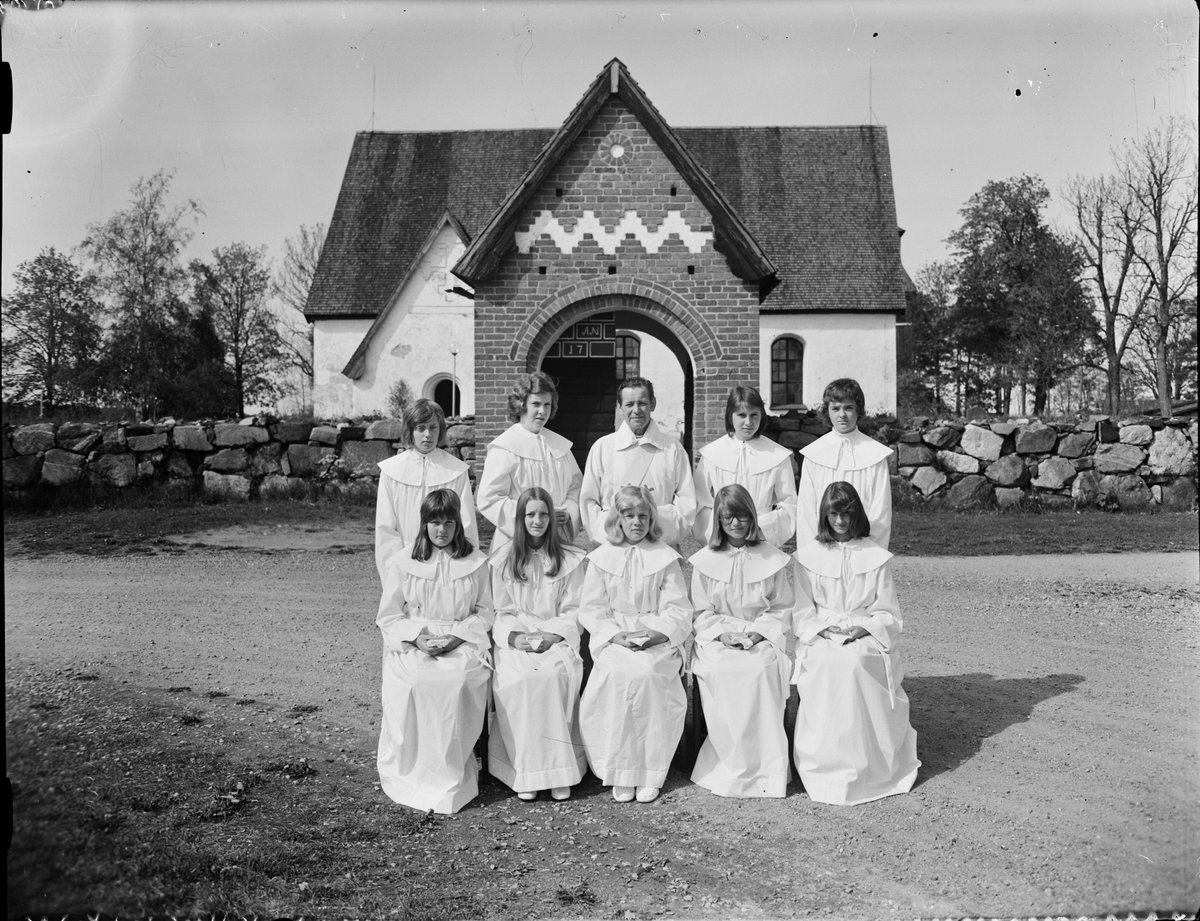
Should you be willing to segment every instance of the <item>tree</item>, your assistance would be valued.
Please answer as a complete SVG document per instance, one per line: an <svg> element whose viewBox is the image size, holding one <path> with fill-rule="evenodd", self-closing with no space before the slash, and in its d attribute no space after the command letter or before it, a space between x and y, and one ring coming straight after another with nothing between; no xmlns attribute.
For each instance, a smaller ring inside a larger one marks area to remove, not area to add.
<svg viewBox="0 0 1200 921"><path fill-rule="evenodd" d="M278 387L274 377L286 361L276 317L268 307L267 297L272 285L265 247L255 249L240 241L228 246L214 250L212 265L194 259L190 266L194 281L194 297L203 314L210 317L217 334L225 348L225 361L232 374L238 414L244 415L247 402L263 402L275 399Z"/></svg>
<svg viewBox="0 0 1200 921"><path fill-rule="evenodd" d="M97 319L100 307L94 296L94 280L67 256L49 246L32 260L19 265L14 274L16 290L12 297L3 300L3 370L6 395L19 401L35 395L40 403L42 415L52 415L63 403L78 402L90 395L95 385L95 356L99 350L100 328Z"/></svg>
<svg viewBox="0 0 1200 921"><path fill-rule="evenodd" d="M275 282L275 291L284 308L282 342L290 363L310 379L312 375L312 343L313 327L305 318L304 313L309 293L317 268L325 237L326 229L322 222L312 227L301 225L299 236L286 238L284 258Z"/></svg>
<svg viewBox="0 0 1200 921"><path fill-rule="evenodd" d="M143 177L133 185L130 205L101 224L90 224L82 248L96 265L99 289L106 295L109 318L107 367L110 387L117 396L138 402L143 419L154 415L162 388L169 380L164 348L191 320L186 301L189 277L180 260L180 253L194 235L189 223L204 212L196 201L190 199L168 210L167 199L173 173L160 170L148 179Z"/></svg>
<svg viewBox="0 0 1200 921"><path fill-rule="evenodd" d="M1168 348L1174 332L1187 314L1186 305L1196 301L1197 265L1197 165L1194 125L1173 118L1131 144L1118 157L1119 175L1125 191L1138 207L1136 259L1150 289L1149 328L1156 368L1156 393L1163 417L1171 416L1171 361Z"/></svg>
<svg viewBox="0 0 1200 921"><path fill-rule="evenodd" d="M997 410L1004 411L1010 406L1014 389L1019 387L1023 412L1028 388L1033 390L1033 413L1044 413L1051 388L1060 377L1079 364L1079 356L1095 322L1079 281L1083 264L1075 247L1052 232L1041 217L1050 194L1040 178L1025 176L987 183L960 211L965 223L946 240L957 250L957 296L954 312L960 346L969 356L976 355L987 365L986 381Z"/></svg>

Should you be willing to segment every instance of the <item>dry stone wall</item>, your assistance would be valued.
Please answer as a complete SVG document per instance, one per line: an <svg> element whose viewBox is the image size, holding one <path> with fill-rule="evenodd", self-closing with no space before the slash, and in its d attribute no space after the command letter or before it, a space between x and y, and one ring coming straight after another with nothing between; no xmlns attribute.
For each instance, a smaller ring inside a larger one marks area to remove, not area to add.
<svg viewBox="0 0 1200 921"><path fill-rule="evenodd" d="M1192 510L1197 504L1197 423L1195 418L1161 420L1145 417L1117 421L1094 417L1083 423L1049 424L1034 420L968 422L919 418L902 425L893 421L863 420L863 430L890 447L894 494L902 500L952 508L1091 507L1128 511L1153 509ZM184 495L213 494L231 497L312 492L374 494L379 462L399 451L400 422L388 418L365 425L282 422L263 416L235 422L219 422L97 425L88 423L47 423L5 428L3 435L3 483L7 495L50 489L113 489L159 485ZM814 413L792 413L769 420L768 435L796 452L830 430ZM473 479L478 467L474 416L449 419L447 450L470 465Z"/></svg>

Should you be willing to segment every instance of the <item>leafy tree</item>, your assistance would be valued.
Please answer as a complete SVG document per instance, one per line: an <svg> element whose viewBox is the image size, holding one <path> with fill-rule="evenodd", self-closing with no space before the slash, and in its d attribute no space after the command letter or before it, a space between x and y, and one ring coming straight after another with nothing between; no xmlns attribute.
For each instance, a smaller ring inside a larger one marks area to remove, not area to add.
<svg viewBox="0 0 1200 921"><path fill-rule="evenodd" d="M106 297L109 320L107 357L108 385L117 397L138 402L144 419L154 415L163 389L171 379L169 342L188 329L191 319L186 302L190 277L180 262L180 253L194 235L190 225L203 211L196 201L190 199L170 209L166 203L174 172L159 171L149 178L141 178L133 185L130 205L101 224L90 224L82 249L96 263L98 286Z"/></svg>
<svg viewBox="0 0 1200 921"><path fill-rule="evenodd" d="M204 316L210 317L217 334L225 348L225 361L231 371L238 415L243 415L247 402L266 402L274 399L278 391L275 375L285 364L286 358L275 314L268 307L267 296L272 287L265 247L254 249L241 241L214 251L212 265L194 259L190 266L194 281L194 297Z"/></svg>
<svg viewBox="0 0 1200 921"><path fill-rule="evenodd" d="M36 395L43 415L52 415L65 403L76 403L92 395L95 384L95 356L99 350L100 328L97 319L100 308L94 296L94 280L67 256L49 246L32 260L19 265L14 274L16 290L13 296L2 300L3 336L3 372L6 397L20 401Z"/></svg>
<svg viewBox="0 0 1200 921"><path fill-rule="evenodd" d="M918 398L936 413L946 405L947 388L951 382L959 383L955 331L953 327L954 267L948 262L927 264L917 275L916 292L906 294L906 319L909 325L904 338L906 343L901 368L902 383L911 400Z"/></svg>
<svg viewBox="0 0 1200 921"><path fill-rule="evenodd" d="M392 418L401 418L406 408L413 402L413 396L410 387L404 379L399 379L389 388L387 402L387 410Z"/></svg>

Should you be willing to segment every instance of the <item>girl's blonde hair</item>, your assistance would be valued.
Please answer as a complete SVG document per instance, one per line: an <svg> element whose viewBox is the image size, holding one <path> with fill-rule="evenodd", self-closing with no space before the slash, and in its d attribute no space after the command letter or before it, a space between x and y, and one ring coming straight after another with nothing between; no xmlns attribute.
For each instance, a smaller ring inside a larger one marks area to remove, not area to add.
<svg viewBox="0 0 1200 921"><path fill-rule="evenodd" d="M604 532L610 543L618 545L625 543L625 536L619 522L623 512L633 508L644 508L648 514L650 524L644 541L652 543L658 540L662 534L662 528L658 518L657 508L650 495L643 487L630 485L620 488L613 497L613 503L604 520Z"/></svg>

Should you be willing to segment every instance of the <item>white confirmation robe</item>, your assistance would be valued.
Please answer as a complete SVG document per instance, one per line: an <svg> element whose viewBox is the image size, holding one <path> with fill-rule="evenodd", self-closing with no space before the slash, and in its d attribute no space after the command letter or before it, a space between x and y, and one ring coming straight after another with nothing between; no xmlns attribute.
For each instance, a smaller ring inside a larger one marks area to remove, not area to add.
<svg viewBox="0 0 1200 921"><path fill-rule="evenodd" d="M695 473L695 490L699 506L693 534L704 544L711 536L713 499L717 491L726 485L739 484L746 488L755 503L759 524L769 544L780 547L791 537L795 527L796 489L790 450L762 436L743 442L729 434L710 443L701 449Z"/></svg>
<svg viewBox="0 0 1200 921"><path fill-rule="evenodd" d="M717 550L706 548L691 557L695 639L693 671L700 690L708 732L691 775L694 782L719 795L735 797L784 797L790 770L784 719L791 665L786 648L795 596L786 573L790 558L769 544ZM722 633L760 633L765 640L746 650L727 648L718 638Z"/></svg>
<svg viewBox="0 0 1200 921"><path fill-rule="evenodd" d="M604 544L588 554L590 565L585 576L580 621L589 632L594 666L580 704L580 726L589 766L604 785L662 787L684 726L687 703L680 676L683 664L682 647L691 633L691 608L677 552L659 540L650 545L643 542L633 546ZM667 643L637 651L610 643L618 633L651 629L667 635Z"/></svg>
<svg viewBox="0 0 1200 921"><path fill-rule="evenodd" d="M489 553L496 556L513 538L517 499L524 489L535 486L543 488L550 494L556 508L565 508L570 516L571 527L569 534L560 529L560 535L569 543L573 542L580 529L580 509L579 500L582 474L570 450L572 443L564 437L544 428L538 435L531 432L516 422L489 444L486 459L479 483L478 507L480 512L494 524L496 528Z"/></svg>
<svg viewBox="0 0 1200 921"><path fill-rule="evenodd" d="M793 624L797 639L796 662L793 679L800 697L794 740L794 760L808 796L815 801L840 805L854 805L911 790L917 774L916 734L909 723L909 701L902 687L903 669L897 645L903 625L889 563L891 554L868 538L839 543L809 542L796 551L795 589L797 598ZM830 625L864 628L871 635L844 644L817 634Z"/></svg>
<svg viewBox="0 0 1200 921"><path fill-rule="evenodd" d="M382 582L387 563L400 549L416 540L420 524L420 506L430 491L442 488L453 490L460 498L462 527L475 548L479 545L474 504L467 464L440 448L424 455L412 448L379 463L380 477L377 498L375 533L375 553L377 568Z"/></svg>
<svg viewBox="0 0 1200 921"><path fill-rule="evenodd" d="M662 432L652 419L640 439L624 421L616 432L602 437L593 446L588 455L580 497L584 527L593 541L603 543L608 540L604 532L604 521L616 492L626 485L642 486L648 490L656 505L658 519L663 531L662 540L673 546L686 537L693 526L697 505L690 463L680 442Z"/></svg>
<svg viewBox="0 0 1200 921"><path fill-rule="evenodd" d="M435 549L428 562L413 560L408 546L392 557L387 567L377 622L383 636L382 720L377 760L382 789L394 801L414 808L448 814L456 812L477 795L478 770L472 750L483 728L489 686L489 630L493 617L489 570L486 557L477 549L464 559L453 559L446 551ZM466 642L439 657L431 657L411 644L424 629L431 634L460 636Z"/></svg>
<svg viewBox="0 0 1200 921"><path fill-rule="evenodd" d="M527 567L525 583L513 580L507 572L507 553L493 560L492 575L495 618L493 633L495 662L492 727L489 737L489 772L517 792L530 792L577 784L582 778L587 764L579 731L578 709L583 667L579 653L580 633L578 618L584 577L583 550L569 548L557 575L549 576L550 558L542 549L534 552ZM565 640L538 654L511 648L510 635L537 631L558 634Z"/></svg>
<svg viewBox="0 0 1200 921"><path fill-rule="evenodd" d="M889 547L892 516L891 490L888 463L892 450L856 429L846 436L831 431L800 451L803 458L799 491L796 536L797 548L816 537L820 502L827 486L836 481L847 481L854 487L863 503L871 528L870 539L885 550Z"/></svg>

